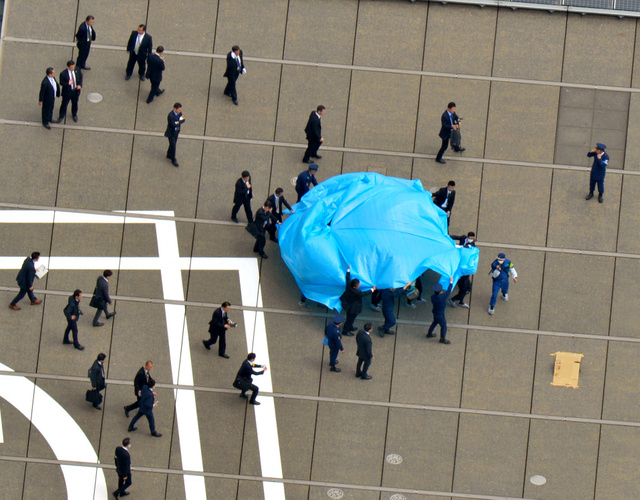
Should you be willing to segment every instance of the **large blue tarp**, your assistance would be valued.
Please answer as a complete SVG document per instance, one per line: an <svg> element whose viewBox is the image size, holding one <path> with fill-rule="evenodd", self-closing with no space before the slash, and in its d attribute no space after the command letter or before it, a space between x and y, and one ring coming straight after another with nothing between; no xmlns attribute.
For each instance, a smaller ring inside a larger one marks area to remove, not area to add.
<svg viewBox="0 0 640 500"><path fill-rule="evenodd" d="M351 173L330 178L310 190L293 208L294 213L286 219L279 230L280 249L282 257L306 297L340 311L339 299L345 288L345 276L347 265L351 266L351 276L360 279L362 291L375 286L380 289L402 287L408 281L413 280L429 269L441 274L441 283L447 288L450 276L454 276L454 285L460 276L475 274L478 262L478 248L460 248L448 235L446 213L434 205L430 192L425 191L420 181L389 177L375 173Z"/></svg>

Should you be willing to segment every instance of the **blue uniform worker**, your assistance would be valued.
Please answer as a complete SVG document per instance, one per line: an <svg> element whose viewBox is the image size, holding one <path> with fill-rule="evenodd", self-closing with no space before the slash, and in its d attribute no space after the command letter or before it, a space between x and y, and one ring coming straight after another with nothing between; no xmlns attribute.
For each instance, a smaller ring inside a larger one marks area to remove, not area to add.
<svg viewBox="0 0 640 500"><path fill-rule="evenodd" d="M604 180L606 173L606 168L608 165L609 157L605 150L607 146L601 143L597 143L595 148L587 154L588 157L592 157L594 158L590 176L589 194L587 195L586 200L590 200L594 195L594 190L597 183L599 195L597 200L601 203L603 202L604 186Z"/></svg>
<svg viewBox="0 0 640 500"><path fill-rule="evenodd" d="M384 337L384 334L393 335L395 332L388 330L393 327L396 323L394 312L395 306L395 297L399 296L405 293L408 287L412 282L408 282L403 288L391 289L385 289L381 291L381 302L382 310L385 321L383 325L378 328L378 333L380 337Z"/></svg>
<svg viewBox="0 0 640 500"><path fill-rule="evenodd" d="M517 281L517 273L512 263L506 257L504 253L499 253L497 259L492 262L491 267L491 275L493 280L492 295L490 301L490 305L488 312L491 316L494 312L494 309L499 291L501 291L503 300L508 301L509 277L510 275L516 283Z"/></svg>
<svg viewBox="0 0 640 500"><path fill-rule="evenodd" d="M440 325L441 330L440 341L438 342L445 344L450 344L450 341L446 339L447 326L445 317L446 301L453 288L453 277L451 277L448 289L444 291L442 286L439 282L433 287L434 293L431 297L433 307L432 311L433 315L433 320L428 331L427 338L435 337L434 330L437 325Z"/></svg>
<svg viewBox="0 0 640 500"><path fill-rule="evenodd" d="M333 322L326 325L325 330L325 335L328 340L328 345L330 352L330 371L339 372L342 370L334 365L338 364L337 358L339 352L345 352L341 341L340 326L344 321L344 317L338 314L333 317Z"/></svg>
<svg viewBox="0 0 640 500"><path fill-rule="evenodd" d="M304 195L311 189L311 184L316 187L318 183L315 177L315 174L318 169L318 164L310 164L308 170L303 172L298 175L296 184L295 189L298 195L297 203L299 202Z"/></svg>

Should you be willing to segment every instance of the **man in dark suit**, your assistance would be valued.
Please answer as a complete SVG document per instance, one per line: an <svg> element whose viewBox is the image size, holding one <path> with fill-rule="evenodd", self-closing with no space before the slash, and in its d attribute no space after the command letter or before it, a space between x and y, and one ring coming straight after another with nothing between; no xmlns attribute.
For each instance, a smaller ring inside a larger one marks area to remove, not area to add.
<svg viewBox="0 0 640 500"><path fill-rule="evenodd" d="M435 205L446 213L448 218L447 217L448 226L450 223L451 212L455 202L455 182L452 180L448 182L447 186L440 189L434 194L432 195L433 199Z"/></svg>
<svg viewBox="0 0 640 500"><path fill-rule="evenodd" d="M267 259L268 255L264 251L264 247L266 243L265 233L268 225L270 224L281 225L281 224L272 212L273 208L270 201L266 200L263 206L256 213L254 222L248 224L247 229L256 239L253 250L254 253L258 253L263 259Z"/></svg>
<svg viewBox="0 0 640 500"><path fill-rule="evenodd" d="M151 81L151 89L146 102L151 103L155 96L159 96L166 91L159 88L162 78L162 74L165 69L164 57L163 56L164 49L162 46L158 46L155 53L150 54L148 58L148 64L146 73L146 77Z"/></svg>
<svg viewBox="0 0 640 500"><path fill-rule="evenodd" d="M368 380L372 378L372 376L368 375L368 370L374 357L372 353L372 342L370 334L373 328L372 323L366 323L363 328L357 332L356 340L357 346L357 355L358 359L356 371L356 377L360 377L364 380Z"/></svg>
<svg viewBox="0 0 640 500"><path fill-rule="evenodd" d="M53 113L56 97L60 97L60 87L55 78L55 71L52 67L46 68L46 75L42 81L39 94L39 104L42 108L42 120L43 126L47 129L51 129L49 123L53 121Z"/></svg>
<svg viewBox="0 0 640 500"><path fill-rule="evenodd" d="M155 437L160 437L163 435L157 432L156 433L155 421L153 413L153 409L158 403L153 401L156 394L153 390L155 384L155 380L151 379L148 384L141 388L141 396L138 413L134 416L128 428L129 433L136 430L135 423L144 415L147 419L149 424L151 435Z"/></svg>
<svg viewBox="0 0 640 500"><path fill-rule="evenodd" d="M441 128L438 136L442 139L442 145L436 156L435 161L442 164L446 163L442 158L443 155L448 146L452 130L457 130L458 126L459 118L455 112L456 110L456 106L455 102L449 102L447 108L441 117Z"/></svg>
<svg viewBox="0 0 640 500"><path fill-rule="evenodd" d="M470 306L464 302L464 297L471 291L472 285L469 275L461 275L457 283L458 292L455 296L448 298L447 302L450 306L454 307L458 306L469 309ZM466 248L475 247L476 236L474 232L468 232L467 235L457 236L451 236L451 239L458 240L460 245Z"/></svg>
<svg viewBox="0 0 640 500"><path fill-rule="evenodd" d="M82 297L82 290L76 289L71 297L69 297L67 306L65 307L63 311L67 320L67 327L65 330L64 335L63 344L70 344L72 343L69 339L69 333L73 333L73 347L79 350L84 350L84 346L81 345L78 340L78 330L77 323L79 316L83 314L79 307L79 304Z"/></svg>
<svg viewBox="0 0 640 500"><path fill-rule="evenodd" d="M279 222L283 222L283 204L292 214L296 212L291 207L283 195L283 188L278 187L273 195L269 196L268 200L273 207L273 214ZM266 228L270 236L271 241L278 243L278 240L276 236L277 224L270 221Z"/></svg>
<svg viewBox="0 0 640 500"><path fill-rule="evenodd" d="M236 379L233 384L234 387L241 390L240 398L247 398L246 393L249 389L252 390L252 395L249 401L250 404L257 405L261 405L256 400L259 390L257 386L252 383L253 382L252 375L262 375L267 370L267 366L258 365L254 363L256 357L255 353L249 353L246 360L242 364L237 374ZM262 371L255 371L253 367L262 368Z"/></svg>
<svg viewBox="0 0 640 500"><path fill-rule="evenodd" d="M93 27L94 21L94 16L89 15L86 18L85 22L80 25L76 34L75 37L77 41L78 54L76 62L77 66L80 70L90 70L91 68L86 66L86 61L90 51L92 41L96 41L96 33Z"/></svg>
<svg viewBox="0 0 640 500"><path fill-rule="evenodd" d="M104 361L106 358L106 354L100 353L97 357L89 371L89 376L93 390L99 393L106 388L105 379ZM94 403L93 406L96 409L100 410L101 408L98 403Z"/></svg>
<svg viewBox="0 0 640 500"><path fill-rule="evenodd" d="M445 313L447 297L448 297L452 290L453 284L453 277L450 277L449 286L447 290L445 291L440 283L436 283L433 288L434 293L431 297L433 307L432 311L433 315L433 320L428 330L426 337L431 338L436 336L433 332L436 326L440 325L441 330L439 342L447 345L451 342L446 338L447 328Z"/></svg>
<svg viewBox="0 0 640 500"><path fill-rule="evenodd" d="M233 201L234 205L232 209L231 218L235 223L239 223L237 216L239 210L242 205L244 208L248 223L253 223L253 217L251 207L252 192L251 177L249 172L245 170L242 172L241 177L236 181Z"/></svg>
<svg viewBox="0 0 640 500"><path fill-rule="evenodd" d="M346 315L346 320L343 327L342 335L347 336L353 336L353 332L358 330L354 326L354 322L359 314L362 310L362 300L364 296L371 294L377 290L375 286L368 291L364 292L360 290L360 280L356 279L351 280L350 271L350 266L348 265L346 276L346 288L340 299L343 309L343 311Z"/></svg>
<svg viewBox="0 0 640 500"><path fill-rule="evenodd" d="M153 362L149 360L138 370L134 379L134 393L136 397L136 402L124 407L125 416L128 418L129 416L129 412L135 409L139 408L141 396L141 391L143 386L149 385L149 381L153 380L150 375L150 371L153 366Z"/></svg>
<svg viewBox="0 0 640 500"><path fill-rule="evenodd" d="M325 112L325 106L319 105L316 110L311 112L306 126L304 130L306 134L308 145L302 161L305 163L312 164L311 158L319 159L322 157L318 155L318 150L324 140L322 136L321 127L321 117Z"/></svg>
<svg viewBox="0 0 640 500"><path fill-rule="evenodd" d="M227 78L228 82L224 90L224 94L231 97L234 105L238 105L238 100L236 88L236 82L240 74L246 74L246 70L243 61L243 54L238 45L234 45L231 51L227 56L226 62L227 60L226 70L223 76Z"/></svg>
<svg viewBox="0 0 640 500"><path fill-rule="evenodd" d="M309 165L308 170L303 172L298 175L296 182L295 189L298 195L297 202L300 202L301 198L311 189L312 185L316 187L318 183L315 174L318 169L318 165L313 163Z"/></svg>
<svg viewBox="0 0 640 500"><path fill-rule="evenodd" d="M226 353L226 333L229 328L236 325L228 319L228 314L231 304L226 301L222 303L221 307L215 310L209 325L210 340L201 340L207 350L210 350L210 346L216 343L219 338L218 349L219 356L228 359L230 358Z"/></svg>
<svg viewBox="0 0 640 500"><path fill-rule="evenodd" d="M169 143L169 147L167 151L167 158L171 159L172 163L175 167L179 167L176 157L176 150L177 142L181 127L181 125L186 120L182 113L182 103L176 102L173 107L173 110L169 113L167 118L168 122L167 128L164 135L168 138Z"/></svg>
<svg viewBox="0 0 640 500"><path fill-rule="evenodd" d="M32 306L40 304L42 300L36 298L33 292L33 284L36 274L35 263L39 260L40 254L39 252L33 252L30 257L26 258L16 278L17 283L20 289L19 292L9 305L10 308L14 310L19 310L21 309L17 304L24 296L28 294Z"/></svg>
<svg viewBox="0 0 640 500"><path fill-rule="evenodd" d="M109 294L109 281L114 273L110 270L105 270L102 276L98 277L95 288L93 293L93 297L90 303L90 307L95 307L97 310L93 319L93 327L100 327L105 324L99 322L100 316L104 310L107 320L114 316L117 312L109 313L108 308L108 304L113 304Z"/></svg>
<svg viewBox="0 0 640 500"><path fill-rule="evenodd" d="M136 30L132 31L127 44L126 50L129 55L129 58L126 69L126 75L125 79L128 80L131 78L136 62L138 65L138 73L141 81L145 81L145 71L147 59L152 50L152 39L151 35L146 34L146 25L140 24Z"/></svg>
<svg viewBox="0 0 640 500"><path fill-rule="evenodd" d="M122 446L116 448L114 457L116 469L118 476L118 489L112 493L116 499L122 496L126 496L130 494L125 490L132 484L131 473L131 460L129 450L130 446L131 446L129 437L122 440Z"/></svg>
<svg viewBox="0 0 640 500"><path fill-rule="evenodd" d="M63 121L65 117L69 102L71 101L72 105L72 115L74 123L78 121L77 112L78 114L78 102L81 91L83 79L82 72L77 70L74 60L67 61L67 69L60 74L60 82L62 99L57 124Z"/></svg>

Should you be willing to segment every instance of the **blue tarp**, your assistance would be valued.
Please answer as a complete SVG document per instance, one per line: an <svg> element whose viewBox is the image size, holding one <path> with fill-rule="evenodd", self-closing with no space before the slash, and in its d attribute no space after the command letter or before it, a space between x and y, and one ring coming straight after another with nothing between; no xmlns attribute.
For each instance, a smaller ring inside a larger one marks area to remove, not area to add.
<svg viewBox="0 0 640 500"><path fill-rule="evenodd" d="M420 181L389 177L375 173L351 173L330 178L313 188L293 207L294 213L285 220L279 231L280 248L282 257L306 297L340 311L339 299L345 288L345 276L347 265L351 266L352 278L360 278L362 291L375 286L380 289L402 287L408 281L413 280L429 269L441 274L441 282L446 289L451 275L456 283L460 276L475 274L478 262L478 248L460 248L448 235L446 213L434 205L430 192L425 191Z"/></svg>

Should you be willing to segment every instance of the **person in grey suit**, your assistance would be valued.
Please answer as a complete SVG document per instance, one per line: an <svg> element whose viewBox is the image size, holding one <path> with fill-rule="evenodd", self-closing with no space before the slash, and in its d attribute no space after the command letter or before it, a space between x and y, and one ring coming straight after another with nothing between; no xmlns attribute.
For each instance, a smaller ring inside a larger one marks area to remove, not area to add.
<svg viewBox="0 0 640 500"><path fill-rule="evenodd" d="M105 270L102 275L97 279L96 286L93 293L93 296L90 302L90 306L96 308L97 310L93 319L93 327L100 327L104 325L104 323L100 323L99 320L102 313L104 310L107 320L116 315L116 312L110 313L108 310L108 304L113 304L109 294L109 281L114 273L110 270Z"/></svg>

